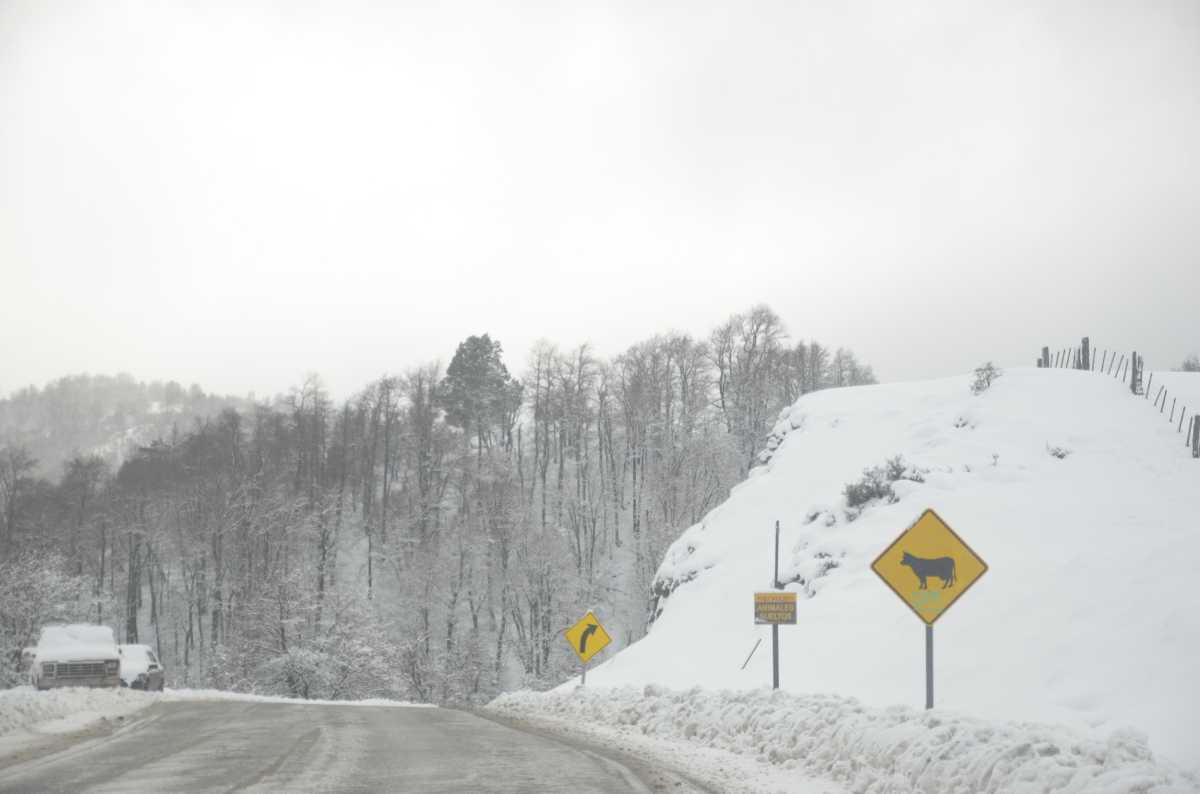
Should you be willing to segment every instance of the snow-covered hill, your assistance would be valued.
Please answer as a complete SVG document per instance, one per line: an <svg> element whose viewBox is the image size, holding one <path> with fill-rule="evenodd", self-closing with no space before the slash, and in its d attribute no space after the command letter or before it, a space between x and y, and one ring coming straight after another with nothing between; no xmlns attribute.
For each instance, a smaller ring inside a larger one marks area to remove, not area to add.
<svg viewBox="0 0 1200 794"><path fill-rule="evenodd" d="M207 394L196 384L186 390L176 382L140 382L123 373L116 375L71 375L52 381L42 388L30 386L0 399L0 449L8 446L23 447L35 461L34 474L55 480L62 476L64 463L78 455L98 455L115 471L136 447L191 430L196 421L217 417L226 407L244 411L252 408L253 400Z"/></svg>
<svg viewBox="0 0 1200 794"><path fill-rule="evenodd" d="M1188 767L1200 767L1200 466L1164 417L1113 379L1084 371L1013 369L978 396L971 395L968 377L820 392L805 396L782 415L769 458L728 500L673 543L659 572L660 613L648 636L588 673L588 687L655 684L671 687L748 688L770 684L770 629L752 624L752 593L771 585L774 522L782 523L781 578L799 595L798 626L781 628L782 686L787 690L855 696L869 706L923 704L924 638L922 624L870 570L870 562L927 507L932 507L987 561L991 570L936 623L936 706L980 718L1061 723L1102 737L1131 727L1147 734L1152 750ZM913 476L893 484L897 501L878 500L852 519L842 494L845 485L899 454ZM744 660L760 637L763 641L744 671Z"/></svg>

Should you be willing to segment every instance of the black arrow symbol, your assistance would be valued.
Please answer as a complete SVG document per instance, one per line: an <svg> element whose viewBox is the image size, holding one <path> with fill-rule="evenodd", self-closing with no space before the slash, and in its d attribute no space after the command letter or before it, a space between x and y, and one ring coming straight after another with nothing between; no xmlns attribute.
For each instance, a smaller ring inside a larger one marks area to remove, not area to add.
<svg viewBox="0 0 1200 794"><path fill-rule="evenodd" d="M599 628L598 624L593 623L588 625L583 631L580 637L579 644L579 653L582 654L586 652L586 647L588 640Z"/></svg>

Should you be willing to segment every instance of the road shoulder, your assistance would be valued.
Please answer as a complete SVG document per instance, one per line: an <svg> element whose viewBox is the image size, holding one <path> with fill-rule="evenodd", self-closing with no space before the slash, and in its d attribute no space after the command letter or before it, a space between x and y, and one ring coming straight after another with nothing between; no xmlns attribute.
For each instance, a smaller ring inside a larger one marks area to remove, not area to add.
<svg viewBox="0 0 1200 794"><path fill-rule="evenodd" d="M20 729L0 737L0 771L31 763L67 752L83 749L120 733L135 729L149 720L156 719L161 708L156 704L127 715L101 716L78 729L64 732L43 733L33 729Z"/></svg>
<svg viewBox="0 0 1200 794"><path fill-rule="evenodd" d="M641 754L605 743L581 733L565 731L556 721L516 718L481 709L472 709L469 713L503 726L555 742L583 752L616 762L630 770L652 793L671 792L675 794L720 794L719 790L692 778L676 770L666 768L654 758L646 754Z"/></svg>

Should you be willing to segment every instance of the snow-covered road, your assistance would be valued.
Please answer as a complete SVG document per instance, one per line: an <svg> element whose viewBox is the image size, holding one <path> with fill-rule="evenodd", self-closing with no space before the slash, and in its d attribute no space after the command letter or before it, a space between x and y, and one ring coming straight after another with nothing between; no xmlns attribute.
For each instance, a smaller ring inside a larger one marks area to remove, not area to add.
<svg viewBox="0 0 1200 794"><path fill-rule="evenodd" d="M459 711L445 709L315 705L228 700L164 702L138 712L123 729L0 770L0 792L208 792L212 791L361 792L564 792L605 794L652 791L627 767L588 749L523 732Z"/></svg>

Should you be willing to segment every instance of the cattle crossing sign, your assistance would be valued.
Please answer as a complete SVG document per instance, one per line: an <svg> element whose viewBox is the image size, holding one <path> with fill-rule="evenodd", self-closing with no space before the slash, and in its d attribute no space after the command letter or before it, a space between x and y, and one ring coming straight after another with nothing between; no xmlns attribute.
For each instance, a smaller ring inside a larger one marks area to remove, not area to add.
<svg viewBox="0 0 1200 794"><path fill-rule="evenodd" d="M987 565L932 509L928 509L871 564L872 569L912 610L926 625L933 625L987 570Z"/></svg>
<svg viewBox="0 0 1200 794"><path fill-rule="evenodd" d="M986 563L931 509L926 509L917 520L896 539L870 566L925 624L926 676L926 709L933 708L933 625L988 569Z"/></svg>

